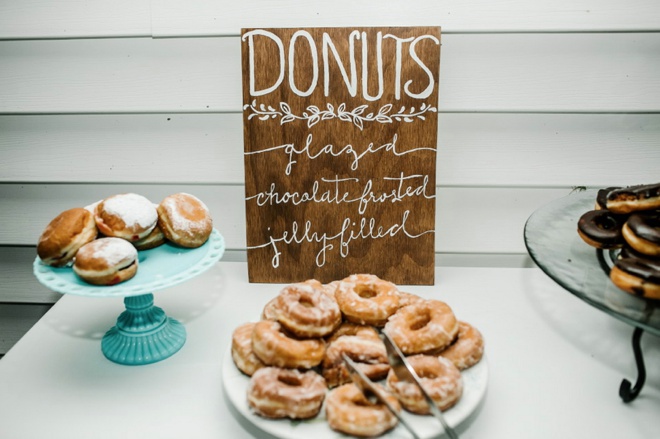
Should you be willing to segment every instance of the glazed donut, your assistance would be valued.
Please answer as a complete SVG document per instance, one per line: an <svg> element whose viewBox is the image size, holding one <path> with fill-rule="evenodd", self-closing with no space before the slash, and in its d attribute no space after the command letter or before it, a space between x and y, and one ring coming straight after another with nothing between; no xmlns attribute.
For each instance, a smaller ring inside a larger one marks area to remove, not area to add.
<svg viewBox="0 0 660 439"><path fill-rule="evenodd" d="M651 256L660 256L660 212L656 212L637 213L630 216L623 226L622 231L623 236L628 244L637 251L643 254Z"/></svg>
<svg viewBox="0 0 660 439"><path fill-rule="evenodd" d="M460 370L464 370L471 367L479 362L483 356L484 348L484 340L480 331L470 324L463 321L458 322L459 328L457 338L449 347L440 352L440 356L448 359Z"/></svg>
<svg viewBox="0 0 660 439"><path fill-rule="evenodd" d="M276 320L276 316L277 316L275 307L276 305L277 297L274 298L267 302L262 311L261 318L263 320Z"/></svg>
<svg viewBox="0 0 660 439"><path fill-rule="evenodd" d="M325 352L325 342L321 339L308 339L302 340L290 337L283 330L282 326L277 321L262 320L256 323L252 335L252 348L255 355L266 365L285 368L299 368L308 369L319 365L323 359Z"/></svg>
<svg viewBox="0 0 660 439"><path fill-rule="evenodd" d="M57 267L61 267L66 265L74 258L81 247L96 238L98 232L93 215L88 211L83 208L73 208L61 213L52 220L43 231L38 241L37 248L37 253L39 257L44 264Z"/></svg>
<svg viewBox="0 0 660 439"><path fill-rule="evenodd" d="M614 190L607 195L607 208L613 212L623 214L643 210L650 210L660 208L660 182L653 184L631 186Z"/></svg>
<svg viewBox="0 0 660 439"><path fill-rule="evenodd" d="M336 300L325 292L321 283L315 280L308 280L304 282L286 285L275 299L269 310L284 328L299 338L315 338L327 336L338 327L342 320L342 315Z"/></svg>
<svg viewBox="0 0 660 439"><path fill-rule="evenodd" d="M401 308L388 320L384 330L405 355L410 355L443 349L452 343L458 332L458 324L452 309L444 302L437 300L427 300Z"/></svg>
<svg viewBox="0 0 660 439"><path fill-rule="evenodd" d="M132 242L137 241L149 235L156 225L158 219L158 215L153 203L146 198L140 195L132 193L125 193L111 196L96 204L95 218L99 231L104 235L108 237L113 237L122 238Z"/></svg>
<svg viewBox="0 0 660 439"><path fill-rule="evenodd" d="M330 343L340 337L345 335L349 335L353 336L362 334L364 337L371 338L378 338L379 336L377 331L373 327L366 325L361 325L345 321L344 321L329 335L325 339L326 343Z"/></svg>
<svg viewBox="0 0 660 439"><path fill-rule="evenodd" d="M255 323L249 322L241 325L235 329L232 335L231 353L233 361L239 370L248 376L252 376L257 370L266 366L254 353L252 349L252 334L254 329Z"/></svg>
<svg viewBox="0 0 660 439"><path fill-rule="evenodd" d="M462 396L463 388L463 382L460 371L450 360L442 357L423 355L416 355L406 358L420 379L422 386L441 411L445 411L455 405ZM410 412L420 414L430 414L430 409L421 391L416 384L399 380L394 372L390 371L387 378L387 386L398 399L403 407Z"/></svg>
<svg viewBox="0 0 660 439"><path fill-rule="evenodd" d="M330 428L336 431L350 435L362 437L372 437L381 435L398 425L398 419L385 405L380 403L372 404L352 382L331 390L326 397L326 417ZM381 394L400 412L400 406L396 398L386 392L381 386L377 384L377 388L381 390Z"/></svg>
<svg viewBox="0 0 660 439"><path fill-rule="evenodd" d="M340 281L333 281L331 282L323 285L324 292L334 298L337 287L339 285Z"/></svg>
<svg viewBox="0 0 660 439"><path fill-rule="evenodd" d="M352 381L343 359L343 353L354 361L359 369L369 378L375 382L385 378L390 369L386 350L383 341L379 338L378 333L374 334L369 331L360 331L355 335L341 335L328 344L322 364L322 374L331 388Z"/></svg>
<svg viewBox="0 0 660 439"><path fill-rule="evenodd" d="M306 419L316 416L320 411L327 389L325 381L320 375L313 371L302 372L297 370L266 367L258 370L253 374L248 385L247 394L248 404L258 415L269 418L279 418Z"/></svg>
<svg viewBox="0 0 660 439"><path fill-rule="evenodd" d="M204 244L208 239L212 232L213 226L212 220L209 210L205 204L195 196L184 193L177 193L164 198L158 206L158 223L166 238L178 245L189 248L197 248Z"/></svg>
<svg viewBox="0 0 660 439"><path fill-rule="evenodd" d="M586 243L594 247L602 249L610 249L623 247L624 241L622 233L622 228L625 221L625 216L615 214L606 209L588 211L583 214L578 221L578 234Z"/></svg>
<svg viewBox="0 0 660 439"><path fill-rule="evenodd" d="M138 266L137 251L132 244L122 238L101 238L90 242L81 247L76 256L73 271L85 282L96 285L114 285L130 279L137 273Z"/></svg>
<svg viewBox="0 0 660 439"><path fill-rule="evenodd" d="M152 249L164 244L167 241L162 231L157 224L153 229L148 235L143 238L133 242L133 244L138 251L147 250Z"/></svg>
<svg viewBox="0 0 660 439"><path fill-rule="evenodd" d="M425 299L417 295L411 293L403 292L399 291L400 297L399 305L400 309L402 307L413 304L423 302Z"/></svg>
<svg viewBox="0 0 660 439"><path fill-rule="evenodd" d="M382 327L390 316L399 308L399 293L395 285L370 274L359 274L349 276L340 282L335 292L335 297L343 314L348 321L360 324L365 324Z"/></svg>
<svg viewBox="0 0 660 439"><path fill-rule="evenodd" d="M652 299L660 299L660 259L650 257L638 254L626 249L626 251L622 251L615 263L610 272L610 279L619 288L631 294L642 297Z"/></svg>

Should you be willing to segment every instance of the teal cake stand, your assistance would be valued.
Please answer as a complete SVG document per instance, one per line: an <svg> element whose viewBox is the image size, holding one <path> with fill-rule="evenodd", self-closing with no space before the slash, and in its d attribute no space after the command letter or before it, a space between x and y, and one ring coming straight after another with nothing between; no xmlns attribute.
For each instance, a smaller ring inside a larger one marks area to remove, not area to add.
<svg viewBox="0 0 660 439"><path fill-rule="evenodd" d="M189 249L177 246L169 242L156 248L138 252L138 273L131 279L115 286L96 286L88 284L77 277L70 266L58 268L45 265L37 256L33 264L33 271L38 280L46 287L62 294L71 294L89 297L122 297L126 309L118 317L115 325L104 336L101 343L101 349L106 358L116 363L124 365L143 365L158 362L171 356L181 349L186 339L186 328L178 321L170 317L159 307L155 306L153 292L188 281L213 266L223 255L225 248L224 240L221 234L214 229L208 241L199 248Z"/></svg>

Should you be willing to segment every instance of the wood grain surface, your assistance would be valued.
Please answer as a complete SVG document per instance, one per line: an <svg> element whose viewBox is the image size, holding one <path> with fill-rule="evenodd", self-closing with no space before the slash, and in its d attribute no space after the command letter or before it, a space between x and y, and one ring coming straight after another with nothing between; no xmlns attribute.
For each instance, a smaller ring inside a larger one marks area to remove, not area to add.
<svg viewBox="0 0 660 439"><path fill-rule="evenodd" d="M355 273L373 273L397 283L433 283L438 86L440 59L440 28L309 28L305 29L245 29L242 38L246 213L249 274L251 282L291 282L314 278L327 282Z"/></svg>

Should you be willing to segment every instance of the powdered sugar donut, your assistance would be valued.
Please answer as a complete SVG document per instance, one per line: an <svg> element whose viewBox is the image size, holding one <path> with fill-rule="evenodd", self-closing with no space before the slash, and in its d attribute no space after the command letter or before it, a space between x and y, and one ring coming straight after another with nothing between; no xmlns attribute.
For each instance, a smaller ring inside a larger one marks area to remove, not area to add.
<svg viewBox="0 0 660 439"><path fill-rule="evenodd" d="M167 239L180 246L190 248L195 248L201 246L208 240L213 228L212 220L209 210L205 204L195 196L184 193L178 193L169 196L162 200L157 209L158 213L158 224Z"/></svg>
<svg viewBox="0 0 660 439"><path fill-rule="evenodd" d="M104 236L122 238L132 242L137 241L149 235L157 224L158 214L152 202L140 195L133 193L125 193L111 196L98 203L95 210L95 218L98 229Z"/></svg>
<svg viewBox="0 0 660 439"><path fill-rule="evenodd" d="M85 282L96 285L114 285L132 278L137 272L138 266L137 251L132 244L122 238L101 238L84 245L77 253L73 267L73 271Z"/></svg>
<svg viewBox="0 0 660 439"><path fill-rule="evenodd" d="M152 249L158 247L162 245L167 241L162 231L157 224L150 233L145 237L133 242L133 244L137 250L147 250Z"/></svg>

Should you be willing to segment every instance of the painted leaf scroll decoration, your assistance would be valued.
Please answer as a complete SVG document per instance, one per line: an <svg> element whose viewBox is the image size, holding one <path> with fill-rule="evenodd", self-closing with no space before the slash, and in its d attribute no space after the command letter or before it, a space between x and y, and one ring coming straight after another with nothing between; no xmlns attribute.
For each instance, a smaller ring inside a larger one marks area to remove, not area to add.
<svg viewBox="0 0 660 439"><path fill-rule="evenodd" d="M342 103L336 107L328 102L324 111L313 105L308 106L300 115L294 114L287 103L281 102L279 111L272 107L259 104L254 100L251 104L247 104L243 107L244 111L249 111L248 119L256 117L260 120L274 119L279 117L281 125L299 120L306 122L307 127L311 127L322 121L334 119L352 123L362 131L366 122L377 122L383 124L388 124L394 121L412 123L417 119L426 120L424 113L437 113L437 107L423 103L419 108L413 107L407 109L403 105L397 113L389 114L393 108L392 104L383 105L376 113L370 112L364 115L369 106L365 104L358 106L350 111L346 109L346 104Z"/></svg>

